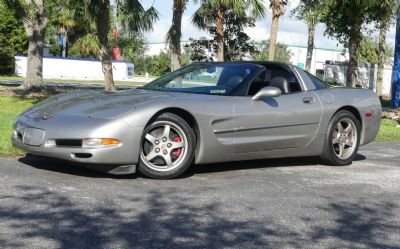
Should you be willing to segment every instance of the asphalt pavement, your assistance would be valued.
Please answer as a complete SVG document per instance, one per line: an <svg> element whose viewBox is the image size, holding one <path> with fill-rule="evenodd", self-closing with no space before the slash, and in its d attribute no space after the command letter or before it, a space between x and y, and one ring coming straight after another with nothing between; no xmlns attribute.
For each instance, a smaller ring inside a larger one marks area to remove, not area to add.
<svg viewBox="0 0 400 249"><path fill-rule="evenodd" d="M0 159L0 248L212 248L400 248L400 143L381 143L362 146L356 160L351 166L337 167L321 165L313 158L302 158L252 161L194 166L180 179L162 181L147 179L135 175L127 176L112 176L94 172L62 162L35 157Z"/></svg>

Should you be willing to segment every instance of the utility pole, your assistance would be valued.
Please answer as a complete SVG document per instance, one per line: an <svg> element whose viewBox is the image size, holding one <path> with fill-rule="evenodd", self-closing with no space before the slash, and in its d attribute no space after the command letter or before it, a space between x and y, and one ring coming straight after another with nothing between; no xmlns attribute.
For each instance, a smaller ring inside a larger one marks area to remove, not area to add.
<svg viewBox="0 0 400 249"><path fill-rule="evenodd" d="M398 108L399 108L400 104L400 7L397 11L396 28L395 48L394 61L393 71L392 82L392 93L391 104L393 109Z"/></svg>

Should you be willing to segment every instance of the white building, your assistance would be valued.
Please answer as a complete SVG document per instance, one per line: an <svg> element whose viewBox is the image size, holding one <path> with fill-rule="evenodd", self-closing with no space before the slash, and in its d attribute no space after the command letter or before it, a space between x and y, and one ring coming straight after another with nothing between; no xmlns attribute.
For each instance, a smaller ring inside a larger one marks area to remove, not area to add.
<svg viewBox="0 0 400 249"><path fill-rule="evenodd" d="M43 79L55 79L78 80L104 80L104 75L102 70L101 61L93 59L70 58L66 58L49 56L45 56L43 60ZM114 81L126 81L133 80L134 67L132 63L121 61L112 61ZM26 77L27 63L27 56L17 55L15 58L15 74L22 77Z"/></svg>

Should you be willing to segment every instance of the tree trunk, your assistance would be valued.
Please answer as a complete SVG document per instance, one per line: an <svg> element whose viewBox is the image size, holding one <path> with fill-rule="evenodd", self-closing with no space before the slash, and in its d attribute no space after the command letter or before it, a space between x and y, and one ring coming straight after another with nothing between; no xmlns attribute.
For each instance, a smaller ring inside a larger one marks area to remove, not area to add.
<svg viewBox="0 0 400 249"><path fill-rule="evenodd" d="M380 24L379 41L379 45L378 68L377 75L376 92L379 98L382 99L383 77L385 61L386 37L387 27L387 23L385 22L381 22Z"/></svg>
<svg viewBox="0 0 400 249"><path fill-rule="evenodd" d="M311 23L309 23L308 26L308 41L307 52L305 70L309 72L311 71L311 69L312 59L314 46L315 32L315 24Z"/></svg>
<svg viewBox="0 0 400 249"><path fill-rule="evenodd" d="M224 61L225 56L224 55L224 10L221 8L220 7L217 11L216 24L216 35L218 47L217 48L217 60L220 61Z"/></svg>
<svg viewBox="0 0 400 249"><path fill-rule="evenodd" d="M27 67L26 78L22 85L22 88L32 90L39 90L44 87L43 80L43 59L44 37L48 21L48 18L44 8L43 1L36 1L36 10L35 20L28 20L25 12L20 9L17 13L21 19L25 20L24 25L25 30L29 44L28 50Z"/></svg>
<svg viewBox="0 0 400 249"><path fill-rule="evenodd" d="M96 24L98 33L97 33L100 44L100 53L103 75L104 73L105 89L107 91L114 91L115 89L113 77L112 64L112 56L111 51L109 47L108 40L108 36L110 29L110 0L105 0L101 2L99 15Z"/></svg>
<svg viewBox="0 0 400 249"><path fill-rule="evenodd" d="M361 27L355 26L352 31L352 34L349 40L349 47L348 45L349 53L349 62L347 72L346 86L349 87L356 87L357 81L357 75L358 63L357 56L361 41L362 40Z"/></svg>
<svg viewBox="0 0 400 249"><path fill-rule="evenodd" d="M279 21L279 17L278 15L274 15L272 18L272 22L270 35L269 48L268 60L270 61L274 61L275 59L275 53L277 40L277 36Z"/></svg>
<svg viewBox="0 0 400 249"><path fill-rule="evenodd" d="M27 68L26 77L22 87L26 89L39 89L43 87L43 74L42 76L43 70L43 42L44 38L43 33L39 31L37 25L32 25L32 28L28 28L27 33L30 33L32 35L28 35L29 46L28 49Z"/></svg>
<svg viewBox="0 0 400 249"><path fill-rule="evenodd" d="M64 29L63 32L64 34L63 35L64 37L62 47L62 57L67 57L67 45L68 37L68 33L66 29Z"/></svg>
<svg viewBox="0 0 400 249"><path fill-rule="evenodd" d="M181 35L181 27L182 17L185 6L185 1L187 0L174 0L173 7L173 14L171 32L172 32L171 36L171 40L169 45L171 54L171 70L173 71L179 69L181 66L181 47L180 43Z"/></svg>

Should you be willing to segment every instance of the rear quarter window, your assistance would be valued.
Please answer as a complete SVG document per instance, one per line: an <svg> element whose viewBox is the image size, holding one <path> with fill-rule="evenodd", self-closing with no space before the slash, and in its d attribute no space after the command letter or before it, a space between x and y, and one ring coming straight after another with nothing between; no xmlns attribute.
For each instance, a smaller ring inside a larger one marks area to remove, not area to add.
<svg viewBox="0 0 400 249"><path fill-rule="evenodd" d="M310 79L313 83L315 85L316 89L325 89L329 87L329 85L323 81L319 79L313 75L307 72L306 72Z"/></svg>

